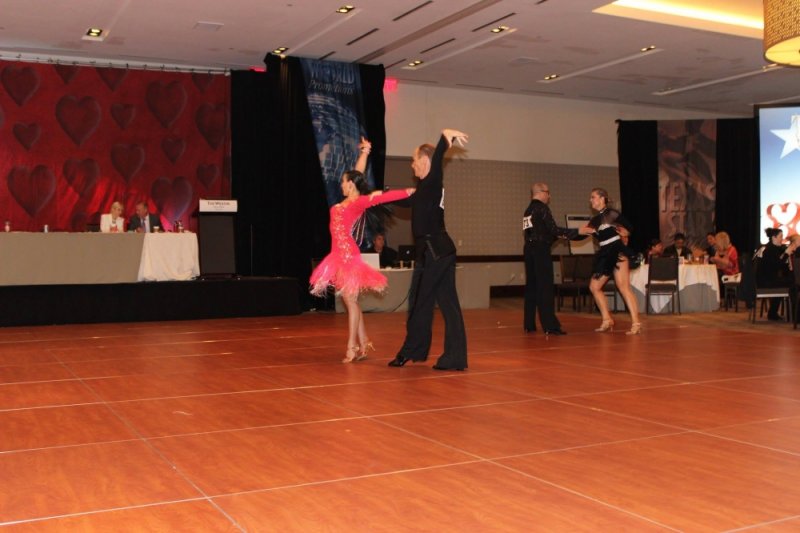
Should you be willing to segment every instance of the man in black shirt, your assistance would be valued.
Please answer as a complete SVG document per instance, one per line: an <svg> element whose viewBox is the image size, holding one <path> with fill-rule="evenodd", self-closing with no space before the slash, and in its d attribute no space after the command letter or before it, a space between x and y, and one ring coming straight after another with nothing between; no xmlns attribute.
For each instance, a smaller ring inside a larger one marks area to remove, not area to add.
<svg viewBox="0 0 800 533"><path fill-rule="evenodd" d="M398 252L386 245L385 236L383 233L378 233L374 236L372 245L366 252L379 253L380 268L388 268L393 266L398 260Z"/></svg>
<svg viewBox="0 0 800 533"><path fill-rule="evenodd" d="M563 335L567 333L562 330L554 310L554 285L553 266L551 256L551 246L558 237L567 238L571 233L573 238L577 236L577 230L557 227L548 204L550 200L550 191L548 185L543 183L534 183L531 188L531 201L523 216L523 228L525 237L524 252L526 275L526 281L524 299L524 328L526 332L536 331L535 319L537 308L541 325L546 335Z"/></svg>
<svg viewBox="0 0 800 533"><path fill-rule="evenodd" d="M467 135L459 131L445 129L436 148L429 144L422 145L416 149L412 161L413 172L419 180L415 194L409 198L412 210L412 228L416 249L416 257L409 298L409 311L407 321L407 334L403 345L389 366L400 367L411 361L426 361L432 341L432 327L434 306L437 302L444 318L445 326L444 352L433 367L437 370L463 370L467 368L467 350L465 328L455 283L456 247L446 231L444 221L444 195L442 166L444 154L454 141L462 145L467 142Z"/></svg>

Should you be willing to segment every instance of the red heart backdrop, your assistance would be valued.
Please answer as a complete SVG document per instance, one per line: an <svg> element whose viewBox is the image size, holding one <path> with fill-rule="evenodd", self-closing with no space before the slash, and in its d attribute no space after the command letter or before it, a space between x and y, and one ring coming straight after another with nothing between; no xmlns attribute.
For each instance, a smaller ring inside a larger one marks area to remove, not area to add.
<svg viewBox="0 0 800 533"><path fill-rule="evenodd" d="M84 231L87 224L96 224L114 201L123 202L126 217L132 216L136 202L147 201L152 212L161 214L163 227L170 229L179 218L185 227L196 230L195 212L199 197L230 197L230 78L217 75L37 64L0 61L0 200L0 220L10 220L13 230L40 231L46 223L53 230Z"/></svg>

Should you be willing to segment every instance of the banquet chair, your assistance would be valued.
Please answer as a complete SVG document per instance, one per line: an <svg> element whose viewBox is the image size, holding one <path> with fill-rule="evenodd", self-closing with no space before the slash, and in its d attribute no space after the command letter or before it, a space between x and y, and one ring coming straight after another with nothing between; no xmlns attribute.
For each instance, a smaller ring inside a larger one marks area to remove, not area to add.
<svg viewBox="0 0 800 533"><path fill-rule="evenodd" d="M675 305L677 300L677 306L678 314L681 314L680 299L680 291L678 257L653 257L649 263L648 280L646 287L645 299L646 313L649 314L652 307L651 302L651 296L656 295L671 295L671 312L675 314Z"/></svg>
<svg viewBox="0 0 800 533"><path fill-rule="evenodd" d="M583 303L585 294L588 289L588 279L580 279L578 269L580 256L576 255L560 255L561 282L556 284L557 310L560 311L564 301L564 296L572 296L573 300L573 309L580 311Z"/></svg>
<svg viewBox="0 0 800 533"><path fill-rule="evenodd" d="M759 287L758 282L758 271L760 260L757 258L753 260L753 278L755 285L755 300L750 312L751 323L755 323L756 319L756 315L759 307L759 299L765 304L767 299L777 298L781 298L781 304L785 312L786 321L790 322L792 313L791 292L791 287Z"/></svg>

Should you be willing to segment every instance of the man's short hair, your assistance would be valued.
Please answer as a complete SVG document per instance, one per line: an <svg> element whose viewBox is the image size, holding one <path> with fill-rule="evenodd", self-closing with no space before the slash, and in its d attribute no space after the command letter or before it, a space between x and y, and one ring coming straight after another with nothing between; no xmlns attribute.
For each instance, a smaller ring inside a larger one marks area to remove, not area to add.
<svg viewBox="0 0 800 533"><path fill-rule="evenodd" d="M674 235L674 240L684 240L686 239L684 234L679 232Z"/></svg>

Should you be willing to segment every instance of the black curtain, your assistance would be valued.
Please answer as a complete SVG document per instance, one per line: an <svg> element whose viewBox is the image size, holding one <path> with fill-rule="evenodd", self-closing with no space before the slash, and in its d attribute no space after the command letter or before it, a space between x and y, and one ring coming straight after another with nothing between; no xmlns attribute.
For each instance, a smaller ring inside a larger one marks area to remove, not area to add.
<svg viewBox="0 0 800 533"><path fill-rule="evenodd" d="M237 263L240 273L248 275L297 277L300 293L306 294L312 259L322 257L330 251L330 236L328 230L328 209L320 165L306 98L303 75L299 60L295 58L283 58L270 54L265 58L267 74L252 72L234 72L232 76L232 138L232 195L239 200L237 247ZM374 148L370 160L377 187L382 188L386 139L384 122L383 67L360 65L365 128Z"/></svg>
<svg viewBox="0 0 800 533"><path fill-rule="evenodd" d="M620 191L623 215L634 225L630 240L630 246L637 251L646 251L650 239L660 236L658 209L658 156L657 121L618 121L618 156Z"/></svg>
<svg viewBox="0 0 800 533"><path fill-rule="evenodd" d="M760 182L758 160L759 156L757 127L755 119L719 119L717 123L717 171L716 224L717 230L729 233L731 241L740 253L751 253L759 244L760 233L764 229L759 227L759 209Z"/></svg>

